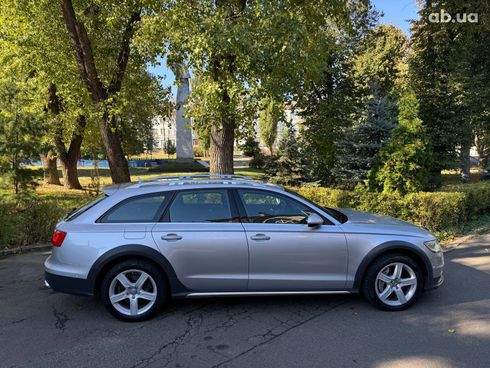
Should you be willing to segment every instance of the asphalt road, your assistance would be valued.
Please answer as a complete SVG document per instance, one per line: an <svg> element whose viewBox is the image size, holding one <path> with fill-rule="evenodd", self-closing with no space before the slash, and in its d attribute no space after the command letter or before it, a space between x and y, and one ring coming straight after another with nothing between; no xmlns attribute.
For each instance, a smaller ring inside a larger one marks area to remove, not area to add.
<svg viewBox="0 0 490 368"><path fill-rule="evenodd" d="M140 324L123 323L110 316L96 299L59 294L43 287L43 261L48 253L33 253L0 259L0 363L1 367L201 367L476 367L490 367L490 235L475 238L447 255L446 282L441 288L426 294L408 311L393 313L377 311L356 295L177 300L171 303L165 311L152 320Z"/></svg>

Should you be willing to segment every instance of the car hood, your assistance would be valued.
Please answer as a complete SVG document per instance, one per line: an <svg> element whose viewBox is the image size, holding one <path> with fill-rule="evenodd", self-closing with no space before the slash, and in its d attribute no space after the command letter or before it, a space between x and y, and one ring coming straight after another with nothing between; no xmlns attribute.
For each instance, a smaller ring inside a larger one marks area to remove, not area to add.
<svg viewBox="0 0 490 368"><path fill-rule="evenodd" d="M342 225L358 225L363 226L366 230L372 226L373 231L391 232L393 231L410 233L412 235L433 237L430 232L423 228L405 221L389 216L380 215L368 212L365 212L351 209L339 208L338 210L347 216L348 220Z"/></svg>
<svg viewBox="0 0 490 368"><path fill-rule="evenodd" d="M375 214L373 213L360 211L352 209L342 208L337 209L346 215L348 219L348 223L365 224L392 225L417 226L407 222L393 217Z"/></svg>

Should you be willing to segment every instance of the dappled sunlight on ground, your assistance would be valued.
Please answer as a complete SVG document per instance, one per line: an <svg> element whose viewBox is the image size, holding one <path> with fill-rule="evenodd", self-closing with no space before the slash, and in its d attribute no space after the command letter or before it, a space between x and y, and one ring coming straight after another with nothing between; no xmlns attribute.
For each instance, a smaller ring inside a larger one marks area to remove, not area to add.
<svg viewBox="0 0 490 368"><path fill-rule="evenodd" d="M451 368L456 366L452 365L448 360L442 357L420 356L414 357L406 357L394 359L382 362L374 365L374 367L379 368L405 368L409 367L414 368Z"/></svg>
<svg viewBox="0 0 490 368"><path fill-rule="evenodd" d="M471 257L457 258L453 260L454 262L486 272L490 272L490 254L487 256L482 256L475 258L476 257Z"/></svg>

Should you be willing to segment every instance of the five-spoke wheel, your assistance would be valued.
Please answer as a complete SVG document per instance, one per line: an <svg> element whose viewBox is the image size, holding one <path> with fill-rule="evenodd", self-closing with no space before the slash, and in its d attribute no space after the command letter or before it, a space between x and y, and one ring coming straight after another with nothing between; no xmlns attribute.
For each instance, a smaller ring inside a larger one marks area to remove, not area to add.
<svg viewBox="0 0 490 368"><path fill-rule="evenodd" d="M104 303L112 314L121 319L129 321L138 321L143 320L149 317L159 309L166 299L165 280L160 270L151 263L141 260L134 259L122 262L117 264L107 273L102 282L101 291L101 296Z"/></svg>
<svg viewBox="0 0 490 368"><path fill-rule="evenodd" d="M385 310L402 310L408 308L415 300L421 292L423 275L419 266L412 258L399 254L389 254L379 258L371 264L366 273L361 290L368 300L374 305Z"/></svg>

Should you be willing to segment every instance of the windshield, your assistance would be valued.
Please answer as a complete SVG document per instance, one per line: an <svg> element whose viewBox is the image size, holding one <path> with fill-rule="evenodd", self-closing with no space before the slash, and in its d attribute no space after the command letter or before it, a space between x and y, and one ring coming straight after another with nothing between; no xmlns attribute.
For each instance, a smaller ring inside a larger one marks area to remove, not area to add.
<svg viewBox="0 0 490 368"><path fill-rule="evenodd" d="M346 215L339 211L335 209L327 207L320 206L315 204L308 199L301 195L296 192L289 189L285 189L287 192L291 193L316 206L322 209L323 210L340 223L344 223L349 219Z"/></svg>
<svg viewBox="0 0 490 368"><path fill-rule="evenodd" d="M93 207L97 204L99 203L107 197L107 195L103 195L83 206L77 209L77 208L72 209L65 217L64 220L66 221L70 221L81 215L81 214L85 212L89 209Z"/></svg>

